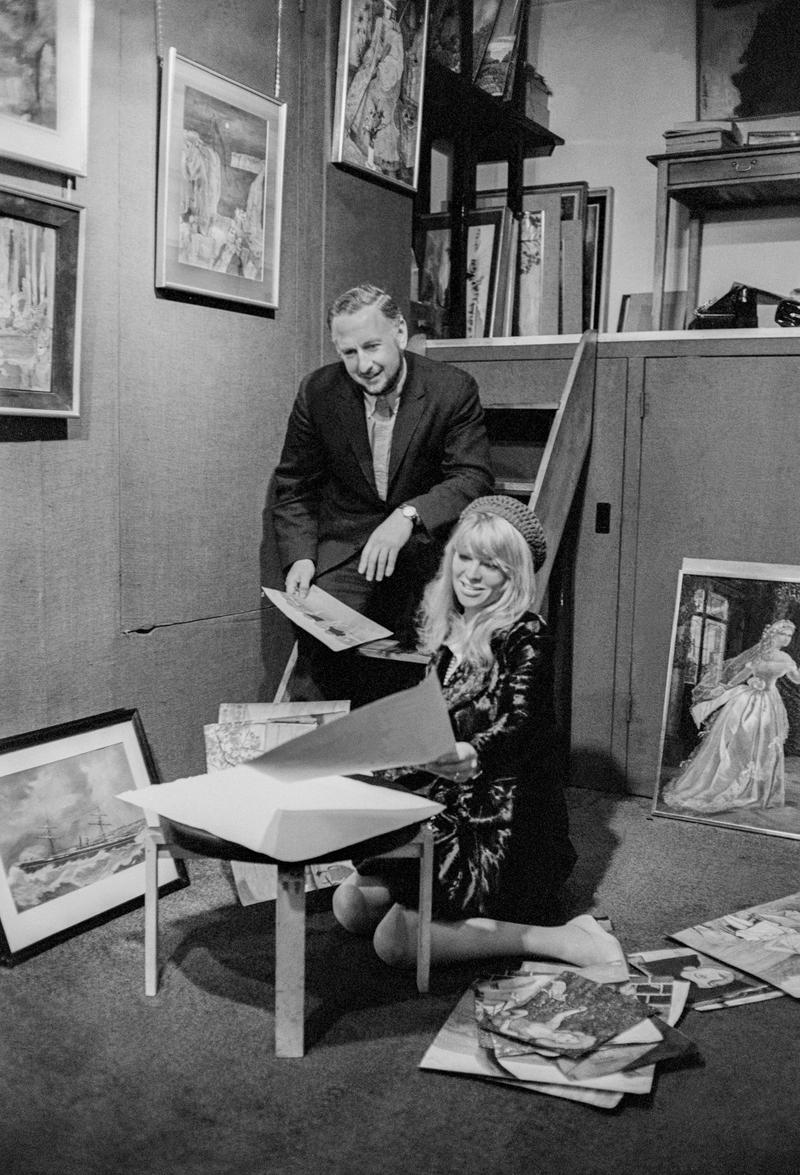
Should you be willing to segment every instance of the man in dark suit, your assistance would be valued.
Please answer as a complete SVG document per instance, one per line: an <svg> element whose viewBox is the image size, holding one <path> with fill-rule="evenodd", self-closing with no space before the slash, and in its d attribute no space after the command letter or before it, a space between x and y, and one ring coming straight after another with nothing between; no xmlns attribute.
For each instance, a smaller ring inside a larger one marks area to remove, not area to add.
<svg viewBox="0 0 800 1175"><path fill-rule="evenodd" d="M435 571L444 540L466 504L491 490L493 481L483 414L475 381L460 369L407 352L407 327L401 311L389 294L367 283L345 292L334 302L327 317L340 362L322 367L303 380L292 410L275 479L274 525L287 593L303 598L312 582L344 603L391 629L404 644L412 638L414 610L423 586ZM301 634L299 662L314 662L295 675L292 696L357 697L364 664L352 680L352 656L332 653Z"/></svg>

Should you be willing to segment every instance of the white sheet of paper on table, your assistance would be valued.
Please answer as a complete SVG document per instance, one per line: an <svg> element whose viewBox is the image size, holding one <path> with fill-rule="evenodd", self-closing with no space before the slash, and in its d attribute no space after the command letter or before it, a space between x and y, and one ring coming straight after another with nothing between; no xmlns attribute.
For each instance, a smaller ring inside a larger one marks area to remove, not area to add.
<svg viewBox="0 0 800 1175"><path fill-rule="evenodd" d="M263 595L295 624L309 633L335 652L351 649L374 640L391 636L391 631L369 619L313 584L302 602L284 592L269 588L262 587Z"/></svg>
<svg viewBox="0 0 800 1175"><path fill-rule="evenodd" d="M120 793L119 798L174 821L200 829L282 861L291 862L312 859L347 846L427 819L441 811L443 806L413 794L335 775L291 784L269 776L247 763L227 770Z"/></svg>
<svg viewBox="0 0 800 1175"><path fill-rule="evenodd" d="M194 827L286 862L306 860L428 818L443 810L441 805L410 792L388 788L345 777L344 772L357 773L428 762L454 750L455 740L436 675L428 675L419 685L376 701L285 743L252 760L227 770L120 793L119 798L171 820Z"/></svg>

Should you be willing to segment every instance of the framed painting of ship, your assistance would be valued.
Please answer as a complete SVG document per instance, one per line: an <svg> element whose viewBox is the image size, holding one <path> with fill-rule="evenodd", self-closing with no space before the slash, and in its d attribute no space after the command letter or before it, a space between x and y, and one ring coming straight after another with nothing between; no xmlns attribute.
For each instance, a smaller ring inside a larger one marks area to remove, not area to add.
<svg viewBox="0 0 800 1175"><path fill-rule="evenodd" d="M120 792L160 782L137 710L116 710L68 723L0 740L0 964L10 966L80 931L86 930L141 903L145 889L143 833L146 820L144 813L116 798ZM162 893L189 883L183 862L159 861Z"/></svg>

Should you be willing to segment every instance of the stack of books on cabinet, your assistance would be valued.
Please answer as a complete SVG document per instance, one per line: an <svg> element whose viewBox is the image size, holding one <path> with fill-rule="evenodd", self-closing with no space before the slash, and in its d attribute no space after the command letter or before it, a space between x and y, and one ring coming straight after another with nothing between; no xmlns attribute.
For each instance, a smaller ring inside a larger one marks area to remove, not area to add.
<svg viewBox="0 0 800 1175"><path fill-rule="evenodd" d="M728 119L721 120L702 120L677 123L663 133L666 153L681 153L731 149L740 146L742 142L742 135L735 121Z"/></svg>

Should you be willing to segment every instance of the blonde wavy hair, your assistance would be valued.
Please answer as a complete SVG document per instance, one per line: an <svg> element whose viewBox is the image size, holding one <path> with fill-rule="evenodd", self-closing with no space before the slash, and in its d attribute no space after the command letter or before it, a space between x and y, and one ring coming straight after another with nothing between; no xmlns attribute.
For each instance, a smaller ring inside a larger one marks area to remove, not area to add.
<svg viewBox="0 0 800 1175"><path fill-rule="evenodd" d="M494 659L491 647L492 637L508 628L532 607L536 584L531 550L519 531L505 519L495 514L473 511L459 521L447 542L437 574L426 587L418 613L418 645L422 651L432 654L451 639L461 644L463 660L477 668L487 667ZM453 557L456 551L496 566L506 577L499 597L476 615L470 623L466 622L453 589L452 576Z"/></svg>

